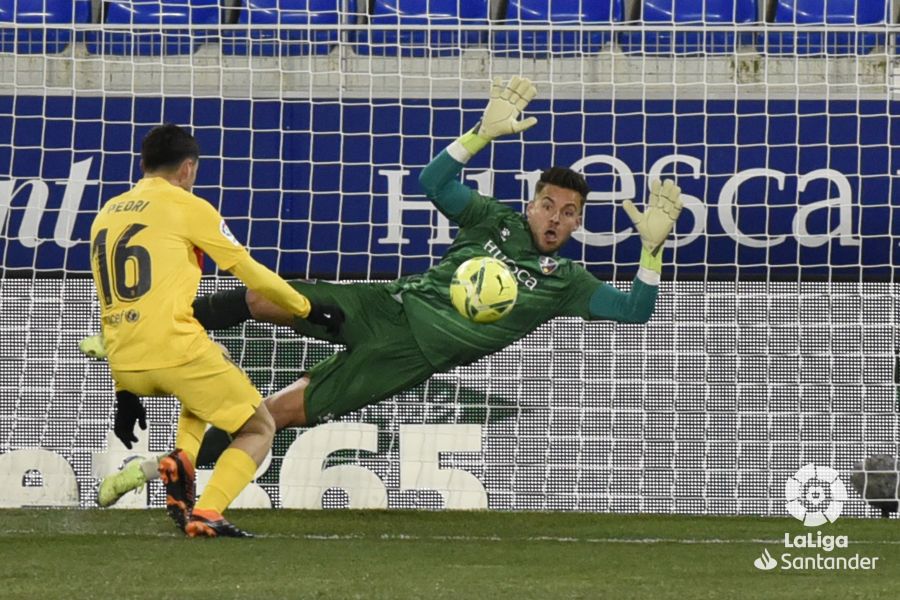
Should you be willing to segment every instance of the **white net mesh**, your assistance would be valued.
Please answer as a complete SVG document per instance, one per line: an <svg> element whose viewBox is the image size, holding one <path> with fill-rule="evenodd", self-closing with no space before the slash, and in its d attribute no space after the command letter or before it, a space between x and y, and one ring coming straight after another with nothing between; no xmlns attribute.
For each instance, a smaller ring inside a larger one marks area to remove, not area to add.
<svg viewBox="0 0 900 600"><path fill-rule="evenodd" d="M428 160L479 118L493 76L528 75L540 90L529 111L540 123L521 138L497 141L465 169L467 183L516 206L529 197L538 171L552 164L575 166L586 174L593 191L582 228L565 252L597 275L626 286L637 268L638 244L619 205L626 198L642 199L650 176L676 177L686 201L653 320L645 327L558 319L501 353L446 374L318 433L282 432L261 486L274 506L480 506L509 509L785 514L784 483L799 467L810 462L836 468L849 484L849 470L868 455L898 453L897 401L893 379L897 292L893 277L895 140L894 50L888 25L817 39L784 28L686 26L656 26L569 25L547 44L546 29L490 26L476 16L462 27L437 21L396 35L389 20L366 28L344 12L324 11L312 25L283 23L278 32L216 5L216 20L144 29L134 24L62 27L53 44L46 26L8 25L0 58L0 215L4 276L0 284L0 453L46 448L68 459L79 487L73 501L90 507L98 464L112 469L127 454L111 436L112 386L105 364L83 360L76 342L99 327L88 262L88 227L100 204L136 181L140 138L151 126L168 121L192 126L204 153L196 193L214 204L255 257L286 276L378 280L424 271L441 256L454 232L419 192L415 177ZM263 324L218 334L265 393L281 388L334 349ZM151 425L146 453L170 448L178 406L173 399L146 399ZM209 271L203 290L232 286L233 281ZM844 514L871 514L852 491ZM160 490L153 486L145 502L160 505ZM305 455L290 454L312 436Z"/></svg>

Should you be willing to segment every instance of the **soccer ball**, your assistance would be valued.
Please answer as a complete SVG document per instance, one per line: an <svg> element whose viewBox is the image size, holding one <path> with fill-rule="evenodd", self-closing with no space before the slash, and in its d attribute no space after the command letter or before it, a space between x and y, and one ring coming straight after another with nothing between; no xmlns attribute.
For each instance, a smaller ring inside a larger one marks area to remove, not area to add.
<svg viewBox="0 0 900 600"><path fill-rule="evenodd" d="M450 285L450 295L452 304L462 316L477 323L488 323L496 321L508 314L515 304L517 296L517 282L507 265L497 259L489 257L480 257L467 260L458 267Z"/></svg>
<svg viewBox="0 0 900 600"><path fill-rule="evenodd" d="M851 483L861 497L876 509L880 509L885 517L898 510L898 498L900 498L900 482L898 482L898 470L900 470L900 462L893 456L884 454L872 455L856 464L850 478Z"/></svg>

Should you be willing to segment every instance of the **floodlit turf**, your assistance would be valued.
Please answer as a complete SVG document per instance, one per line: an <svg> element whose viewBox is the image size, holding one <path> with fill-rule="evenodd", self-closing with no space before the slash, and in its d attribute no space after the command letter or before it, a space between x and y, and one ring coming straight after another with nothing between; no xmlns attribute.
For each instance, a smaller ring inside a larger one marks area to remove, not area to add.
<svg viewBox="0 0 900 600"><path fill-rule="evenodd" d="M879 556L875 571L757 571L752 562L766 549L777 558L784 552L784 535L816 532L791 519L729 518L553 513L488 513L376 511L231 511L233 522L260 535L254 540L185 540L160 510L138 511L100 510L0 510L0 598L46 599L51 598L304 598L488 598L654 598L787 598L887 598L900 593L900 523L896 520L881 521L845 519L821 528L823 534L849 536L850 547L823 554ZM791 550L798 555L814 555L817 550Z"/></svg>

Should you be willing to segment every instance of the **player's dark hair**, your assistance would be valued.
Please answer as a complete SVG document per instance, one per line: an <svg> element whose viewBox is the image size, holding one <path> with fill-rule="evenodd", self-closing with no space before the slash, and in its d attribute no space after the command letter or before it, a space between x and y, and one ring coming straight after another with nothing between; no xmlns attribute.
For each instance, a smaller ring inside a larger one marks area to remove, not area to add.
<svg viewBox="0 0 900 600"><path fill-rule="evenodd" d="M572 190L578 192L581 196L581 206L583 207L589 193L590 189L584 177L579 173L571 169L564 167L558 167L554 166L543 171L536 186L536 193L540 193L545 186L551 184L566 189Z"/></svg>
<svg viewBox="0 0 900 600"><path fill-rule="evenodd" d="M142 142L141 155L144 172L150 172L162 169L178 167L187 158L199 159L199 145L193 136L185 129L174 124L166 124L153 128L144 138Z"/></svg>

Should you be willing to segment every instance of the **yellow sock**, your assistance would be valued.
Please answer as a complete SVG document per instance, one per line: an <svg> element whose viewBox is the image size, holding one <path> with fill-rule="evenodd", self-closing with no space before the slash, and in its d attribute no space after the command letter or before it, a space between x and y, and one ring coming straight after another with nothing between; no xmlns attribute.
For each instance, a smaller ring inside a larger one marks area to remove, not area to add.
<svg viewBox="0 0 900 600"><path fill-rule="evenodd" d="M202 420L183 408L180 416L176 435L175 446L185 452L190 460L192 465L196 465L196 460L204 433L206 428L206 423Z"/></svg>
<svg viewBox="0 0 900 600"><path fill-rule="evenodd" d="M185 452L191 462L191 465L196 466L196 460L199 449L199 439L195 445L194 438L187 438L184 436L178 436L177 439L179 440L176 444L177 448Z"/></svg>
<svg viewBox="0 0 900 600"><path fill-rule="evenodd" d="M217 462L210 480L201 495L199 500L195 506L195 510L213 510L221 514L240 493L252 479L257 468L255 461L245 451L235 448L227 448Z"/></svg>

